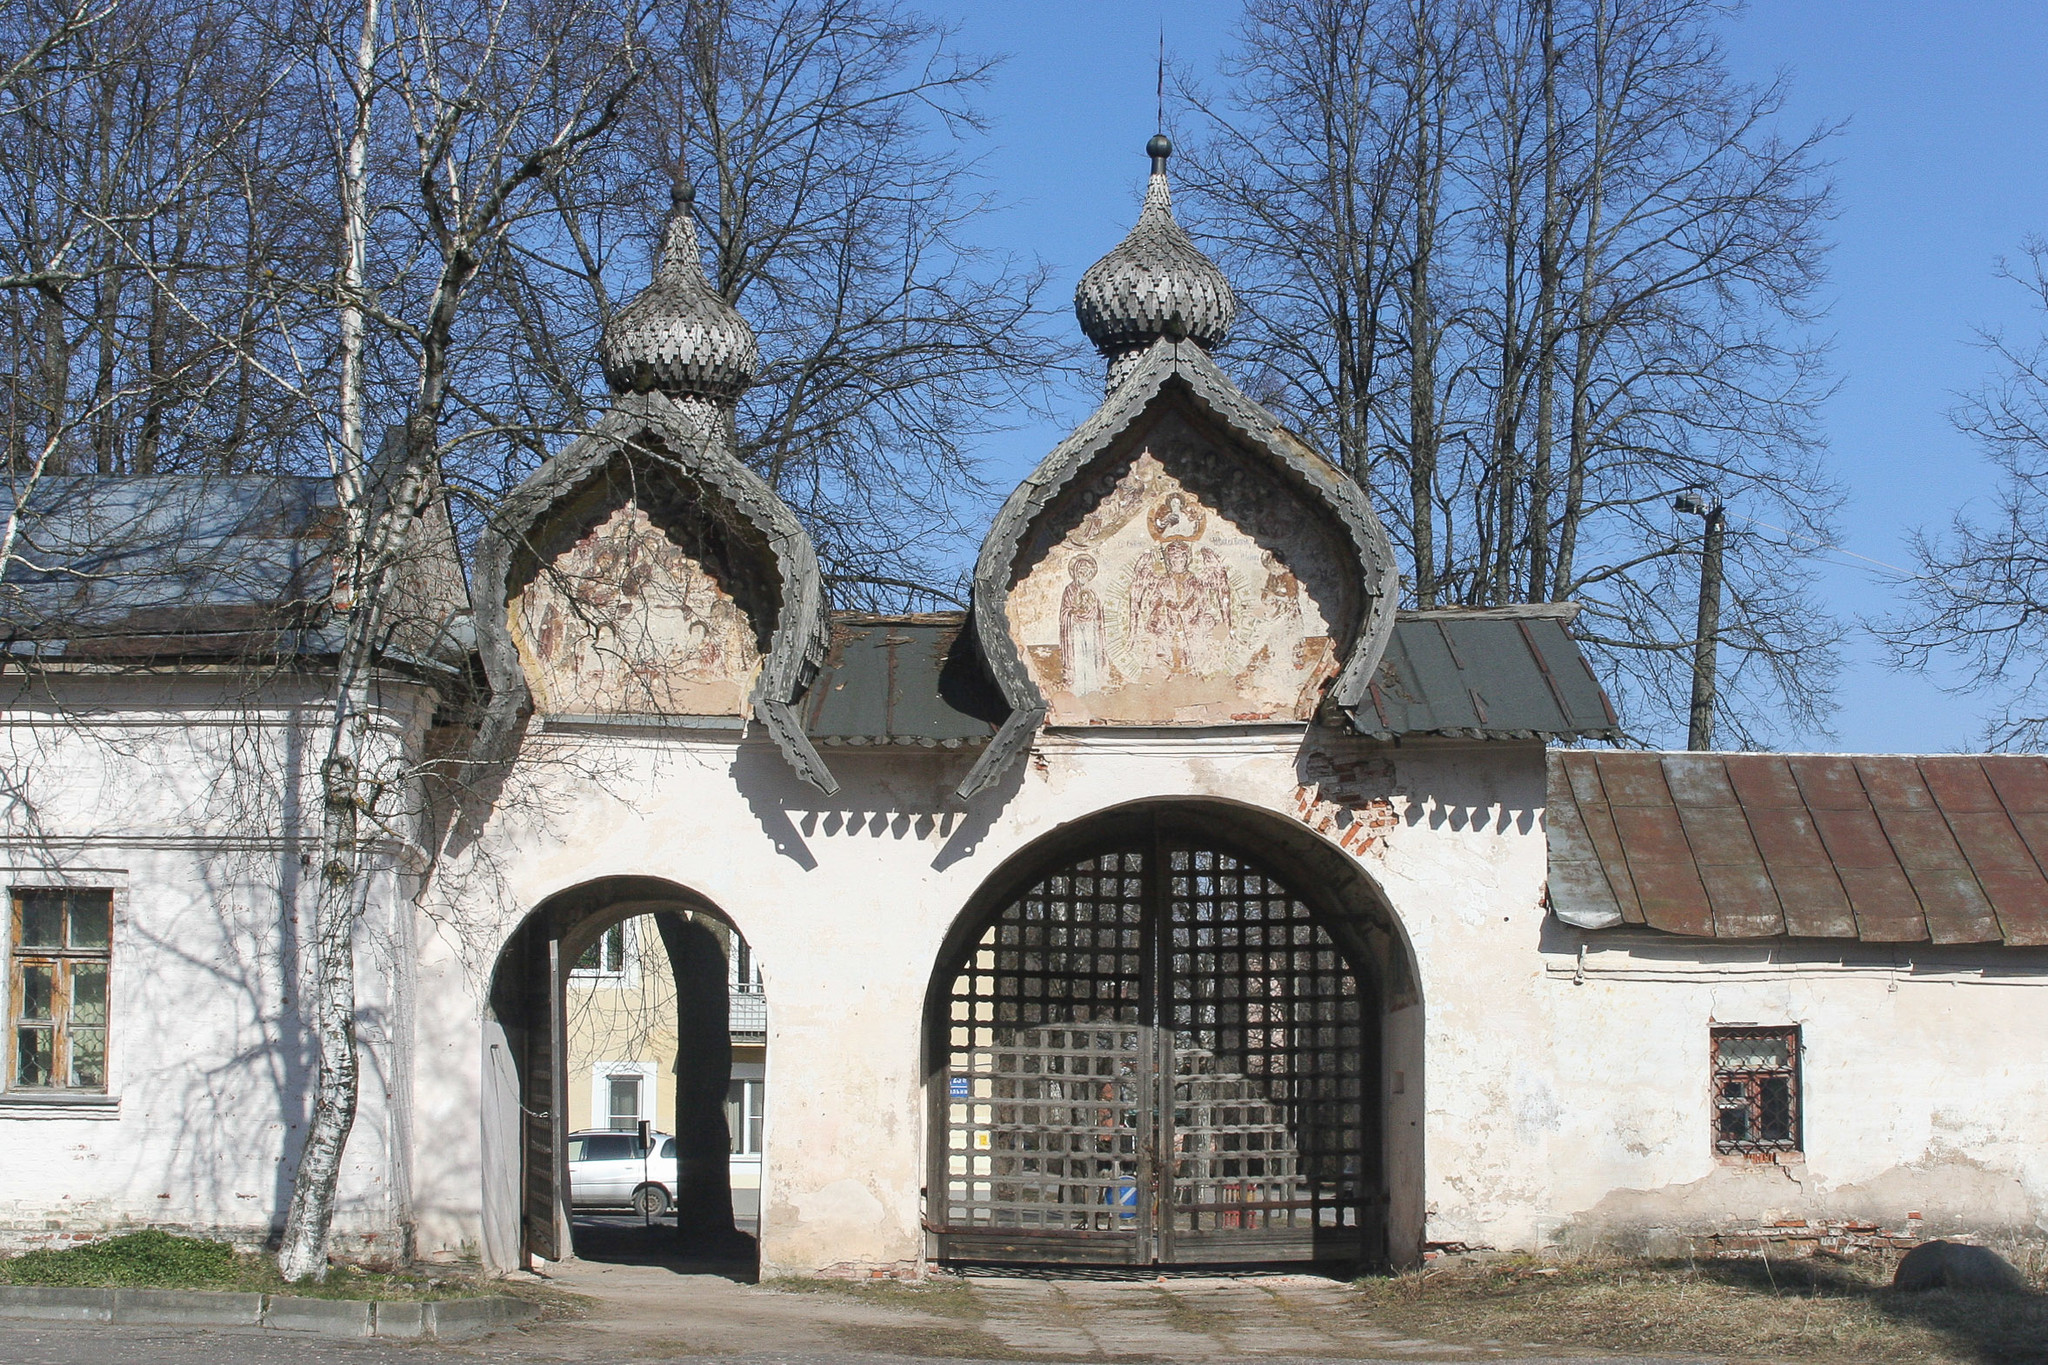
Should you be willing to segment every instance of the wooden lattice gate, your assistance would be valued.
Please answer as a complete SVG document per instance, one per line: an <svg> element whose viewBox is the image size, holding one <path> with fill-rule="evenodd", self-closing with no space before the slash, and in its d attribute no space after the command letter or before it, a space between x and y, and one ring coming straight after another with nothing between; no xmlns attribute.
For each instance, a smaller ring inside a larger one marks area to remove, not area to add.
<svg viewBox="0 0 2048 1365"><path fill-rule="evenodd" d="M1375 1252L1364 1230L1380 1200L1375 1014L1355 968L1309 900L1242 852L1157 825L1047 871L996 913L956 961L933 1037L945 1050L936 1081L930 1217L943 1259L1123 1263L1360 1260Z"/></svg>

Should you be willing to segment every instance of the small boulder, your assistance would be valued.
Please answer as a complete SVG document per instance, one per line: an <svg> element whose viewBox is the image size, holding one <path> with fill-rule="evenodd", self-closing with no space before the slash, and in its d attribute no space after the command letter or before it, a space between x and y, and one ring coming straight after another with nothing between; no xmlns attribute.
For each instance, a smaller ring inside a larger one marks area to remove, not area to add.
<svg viewBox="0 0 2048 1365"><path fill-rule="evenodd" d="M2028 1293L2030 1287L2018 1269L1990 1248L1935 1239L1913 1248L1902 1258L1895 1273L1892 1287L1897 1290L1920 1291L1942 1288L1971 1291Z"/></svg>

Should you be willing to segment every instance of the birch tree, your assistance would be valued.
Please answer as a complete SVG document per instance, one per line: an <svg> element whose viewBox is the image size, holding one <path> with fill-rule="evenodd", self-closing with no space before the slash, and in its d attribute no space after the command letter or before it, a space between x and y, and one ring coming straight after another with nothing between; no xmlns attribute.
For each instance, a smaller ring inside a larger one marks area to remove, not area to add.
<svg viewBox="0 0 2048 1365"><path fill-rule="evenodd" d="M346 595L319 770L322 809L314 931L315 985L309 1008L320 1051L313 1112L295 1178L278 1265L287 1280L322 1279L339 1171L357 1103L355 935L369 888L366 833L391 813L391 774L365 764L364 743L398 564L441 484L442 422L455 381L449 360L480 264L553 175L614 126L642 70L637 15L577 2L525 7L417 1L366 10L341 60L350 114L339 160L339 200L367 221L373 174L425 268L372 296L360 285L362 232L345 231L336 289L357 354L343 356L341 371L352 385L365 385L366 323L385 330L411 362L412 380L400 431L373 483L345 443L336 457L346 530L336 556ZM391 128L388 158L373 166L372 136ZM360 413L361 397L351 393L341 408Z"/></svg>

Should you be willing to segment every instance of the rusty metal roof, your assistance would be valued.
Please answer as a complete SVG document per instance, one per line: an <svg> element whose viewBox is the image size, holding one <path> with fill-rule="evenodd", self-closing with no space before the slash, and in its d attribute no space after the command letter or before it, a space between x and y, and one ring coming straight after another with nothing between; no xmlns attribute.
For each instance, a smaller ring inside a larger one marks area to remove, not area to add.
<svg viewBox="0 0 2048 1365"><path fill-rule="evenodd" d="M1898 942L2048 944L2048 757L2015 755L1859 756L1554 751L1549 756L1547 815L1550 907L1560 920L1588 929L1638 925L1676 934L1721 938L1788 936Z"/></svg>
<svg viewBox="0 0 2048 1365"><path fill-rule="evenodd" d="M1366 732L1384 740L1420 735L1473 739L1537 739L1553 737L1604 737L1617 733L1611 711L1554 607L1403 613L1374 683L1372 708L1360 708L1360 717L1377 716L1382 728ZM829 657L803 702L807 734L828 745L908 745L951 747L985 744L1009 712L958 612L894 616L835 613Z"/></svg>

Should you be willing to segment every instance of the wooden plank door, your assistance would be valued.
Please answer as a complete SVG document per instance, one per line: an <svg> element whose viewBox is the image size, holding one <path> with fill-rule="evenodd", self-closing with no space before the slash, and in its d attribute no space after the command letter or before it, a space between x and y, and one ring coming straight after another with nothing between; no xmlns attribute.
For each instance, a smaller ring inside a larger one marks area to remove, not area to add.
<svg viewBox="0 0 2048 1365"><path fill-rule="evenodd" d="M523 930L522 994L526 1015L522 1041L521 1076L523 1197L522 1218L526 1251L531 1255L552 1261L565 1258L566 1199L568 1195L563 982L559 940L536 923Z"/></svg>

